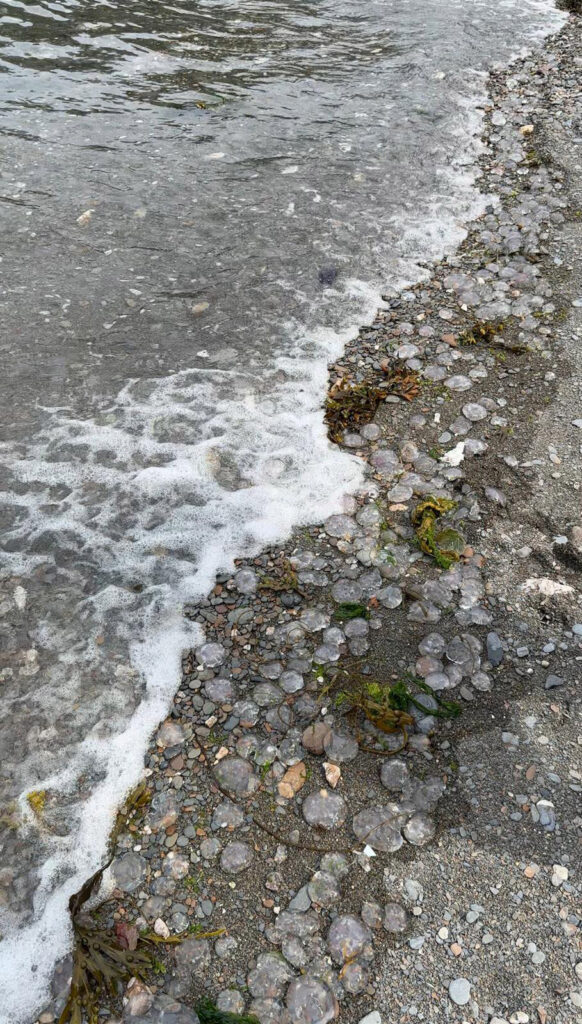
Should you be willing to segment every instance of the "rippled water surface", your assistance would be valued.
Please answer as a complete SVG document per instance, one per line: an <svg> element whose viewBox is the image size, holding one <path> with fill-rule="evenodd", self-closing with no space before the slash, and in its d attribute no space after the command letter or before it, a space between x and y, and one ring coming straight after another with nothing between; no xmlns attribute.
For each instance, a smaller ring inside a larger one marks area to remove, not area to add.
<svg viewBox="0 0 582 1024"><path fill-rule="evenodd" d="M549 0L325 0L319 2L106 0L23 3L0 3L0 215L2 219L0 321L2 325L0 522L3 546L1 589L0 789L3 805L0 877L0 984L6 1021L27 1022L41 1004L54 960L67 950L66 898L101 862L115 804L139 775L145 743L177 687L180 652L198 639L183 626L181 604L204 591L233 558L339 509L341 496L361 479L357 461L328 447L320 414L328 361L338 356L345 338L374 314L383 293L394 291L461 238L463 222L480 206L473 176L487 66L506 59L558 23ZM40 819L26 797L41 791L45 805Z"/></svg>

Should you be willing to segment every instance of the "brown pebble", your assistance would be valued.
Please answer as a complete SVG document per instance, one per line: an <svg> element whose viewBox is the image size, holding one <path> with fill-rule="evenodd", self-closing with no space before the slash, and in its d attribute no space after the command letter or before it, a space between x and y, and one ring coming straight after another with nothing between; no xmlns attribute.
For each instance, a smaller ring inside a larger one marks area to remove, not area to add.
<svg viewBox="0 0 582 1024"><path fill-rule="evenodd" d="M321 755L324 751L324 742L331 731L330 726L325 722L321 721L308 726L304 731L302 735L302 744L311 754Z"/></svg>

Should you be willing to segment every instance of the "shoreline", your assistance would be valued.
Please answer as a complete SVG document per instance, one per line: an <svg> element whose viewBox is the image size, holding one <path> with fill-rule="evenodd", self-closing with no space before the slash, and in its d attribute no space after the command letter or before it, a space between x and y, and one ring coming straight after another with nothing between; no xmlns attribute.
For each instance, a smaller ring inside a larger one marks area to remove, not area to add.
<svg viewBox="0 0 582 1024"><path fill-rule="evenodd" d="M546 412L558 402L574 356L563 337L578 327L575 284L563 268L580 242L575 190L565 146L576 130L552 115L552 90L575 75L579 23L574 18L540 50L490 77L491 110L487 113L481 187L501 195L473 225L455 255L438 263L430 280L404 291L349 346L330 372L331 397L364 381L343 445L367 462L366 490L346 501L344 515L296 532L289 542L237 566L236 575L219 577L210 597L186 613L205 627L206 643L186 657L172 712L150 745L146 775L154 800L119 838L112 872L117 894L100 912L106 927L126 922L185 940L164 955L165 971L149 989L136 982L128 993L123 1020L166 1021L174 1001L182 1024L195 1024L192 1007L203 994L217 998L220 1009L256 1013L262 1024L314 1023L336 1018L346 1022L427 1019L512 1020L569 1021L582 1009L582 986L571 962L577 884L574 847L577 747L573 679L580 634L573 633L578 557L580 450L572 417L551 441L544 489L540 488L535 439L547 440ZM416 703L383 710L393 732L374 729L366 681L405 685ZM393 388L365 424L372 391ZM535 762L552 756L558 784ZM67 965L56 976L60 1011ZM491 808L509 779L511 795L504 793L498 816ZM396 760L381 755L402 745L405 727L407 744ZM451 700L462 708L457 718L446 706ZM558 468L566 460L572 486ZM576 102L566 89L559 102ZM50 1024L52 1007L38 1020Z"/></svg>

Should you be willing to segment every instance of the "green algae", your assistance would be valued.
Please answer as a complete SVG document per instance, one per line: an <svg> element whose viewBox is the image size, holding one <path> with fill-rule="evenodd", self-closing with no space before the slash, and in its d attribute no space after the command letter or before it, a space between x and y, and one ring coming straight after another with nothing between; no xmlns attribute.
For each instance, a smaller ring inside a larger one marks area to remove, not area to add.
<svg viewBox="0 0 582 1024"><path fill-rule="evenodd" d="M465 546L465 541L461 534L450 527L440 530L435 529L439 518L457 508L457 503L450 499L429 497L418 504L411 514L411 520L416 532L417 542L422 551L432 556L439 567L446 570L459 558Z"/></svg>

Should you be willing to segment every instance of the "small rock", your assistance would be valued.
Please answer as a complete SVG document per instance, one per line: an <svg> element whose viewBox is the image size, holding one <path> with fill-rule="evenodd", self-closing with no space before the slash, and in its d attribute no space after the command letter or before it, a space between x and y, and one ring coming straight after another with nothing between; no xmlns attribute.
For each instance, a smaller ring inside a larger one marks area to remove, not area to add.
<svg viewBox="0 0 582 1024"><path fill-rule="evenodd" d="M551 689L559 687L565 684L563 678L553 674L549 674L546 679L544 686L545 689Z"/></svg>
<svg viewBox="0 0 582 1024"><path fill-rule="evenodd" d="M337 827L344 823L347 813L347 806L344 800L339 794L331 792L325 789L311 794L303 801L302 810L304 818L309 824L329 829Z"/></svg>
<svg viewBox="0 0 582 1024"><path fill-rule="evenodd" d="M489 661L493 667L499 666L503 660L504 654L503 648L498 634L494 632L487 633L487 656Z"/></svg>
<svg viewBox="0 0 582 1024"><path fill-rule="evenodd" d="M339 1015L339 1005L336 998L328 987L321 981L306 975L300 978L294 979L289 986L286 995L286 1005L293 1024L327 1024Z"/></svg>
<svg viewBox="0 0 582 1024"><path fill-rule="evenodd" d="M278 791L280 795L286 799L292 799L297 792L301 789L305 782L307 776L305 763L300 761L288 769L278 784Z"/></svg>
<svg viewBox="0 0 582 1024"><path fill-rule="evenodd" d="M400 934L406 931L408 927L409 919L408 915L404 907L396 903L387 903L385 907L384 918L383 924L386 931L393 934Z"/></svg>
<svg viewBox="0 0 582 1024"><path fill-rule="evenodd" d="M250 865L254 856L252 848L248 844L235 841L227 845L221 854L220 865L223 870L228 873L237 874L247 869Z"/></svg>
<svg viewBox="0 0 582 1024"><path fill-rule="evenodd" d="M324 741L331 731L331 727L326 723L321 721L308 726L304 731L302 735L302 743L306 750L315 755L321 755L324 751Z"/></svg>
<svg viewBox="0 0 582 1024"><path fill-rule="evenodd" d="M372 933L360 918L350 914L336 916L330 927L327 940L332 958L338 963L342 964L364 954L370 957L372 952L371 944L372 940Z"/></svg>
<svg viewBox="0 0 582 1024"><path fill-rule="evenodd" d="M461 977L450 982L449 987L449 995L451 999L455 1004L460 1006L465 1005L469 1002L470 998L471 983L466 979Z"/></svg>
<svg viewBox="0 0 582 1024"><path fill-rule="evenodd" d="M569 874L567 867L554 863L552 871L553 871L551 879L552 885L555 887L560 887L564 882L568 880Z"/></svg>

